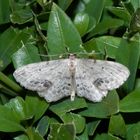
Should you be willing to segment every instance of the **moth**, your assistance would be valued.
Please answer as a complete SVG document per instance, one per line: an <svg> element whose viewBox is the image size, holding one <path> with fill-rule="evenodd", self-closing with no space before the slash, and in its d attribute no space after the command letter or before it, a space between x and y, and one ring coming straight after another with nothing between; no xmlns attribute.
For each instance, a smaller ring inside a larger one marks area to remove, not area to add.
<svg viewBox="0 0 140 140"><path fill-rule="evenodd" d="M13 75L17 82L19 82L21 86L22 86L29 90L36 91L40 95L38 96L44 97L47 102L54 102L59 100L63 98L64 97L70 96L71 100L73 101L76 95L80 97L83 97L93 102L99 102L107 95L108 91L115 89L121 86L127 79L130 73L127 67L119 63L103 60L84 59L80 59L76 58L74 54L70 54L68 59L64 59L47 61L29 64L16 69Z"/></svg>

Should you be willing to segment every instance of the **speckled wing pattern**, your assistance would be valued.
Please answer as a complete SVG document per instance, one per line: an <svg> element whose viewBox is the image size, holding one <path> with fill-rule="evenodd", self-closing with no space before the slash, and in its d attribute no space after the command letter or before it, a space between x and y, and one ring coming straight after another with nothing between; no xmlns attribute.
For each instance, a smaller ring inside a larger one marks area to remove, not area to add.
<svg viewBox="0 0 140 140"><path fill-rule="evenodd" d="M27 65L19 68L13 74L17 82L18 82L25 88L33 91L37 91L40 96L45 98L47 102L52 102L57 101L64 97L72 95L71 94L71 79L69 71L68 64L69 59L62 59L60 60L55 60L30 64ZM129 71L126 67L121 64L115 62L99 60L81 59L75 59L77 65L76 66L75 78L76 86L76 94L81 97L84 97L89 100L94 102L98 102L102 100L102 98L106 96L109 90L112 90L117 88L123 84L127 79L129 75Z"/></svg>
<svg viewBox="0 0 140 140"><path fill-rule="evenodd" d="M78 96L87 98L89 100L94 102L98 102L102 100L102 98L106 96L109 90L112 90L117 88L123 84L127 79L129 75L129 71L126 67L121 64L115 62L99 60L82 59L78 59L77 62L77 72L75 77L77 86L77 94Z"/></svg>
<svg viewBox="0 0 140 140"><path fill-rule="evenodd" d="M67 63L68 59L64 59L62 60L46 61L44 62L34 63L23 66L17 69L13 74L17 82L19 82L21 86L25 87L25 88L33 91L37 91L40 96L45 98L48 102L56 101L64 97L69 96L70 96L70 87L71 83L69 75L69 71L67 65Z"/></svg>

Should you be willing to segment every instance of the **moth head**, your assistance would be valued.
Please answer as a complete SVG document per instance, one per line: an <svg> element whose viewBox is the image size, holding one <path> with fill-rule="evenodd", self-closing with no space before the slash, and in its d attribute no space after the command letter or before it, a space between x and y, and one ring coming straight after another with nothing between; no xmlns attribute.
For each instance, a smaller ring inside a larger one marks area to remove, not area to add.
<svg viewBox="0 0 140 140"><path fill-rule="evenodd" d="M76 55L74 54L69 54L69 58L70 60L74 60L76 57Z"/></svg>

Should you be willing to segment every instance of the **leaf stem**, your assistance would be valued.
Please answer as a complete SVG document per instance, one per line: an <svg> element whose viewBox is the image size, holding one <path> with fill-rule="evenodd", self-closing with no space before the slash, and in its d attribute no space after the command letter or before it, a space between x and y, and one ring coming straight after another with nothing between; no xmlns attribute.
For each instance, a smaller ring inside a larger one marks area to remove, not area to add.
<svg viewBox="0 0 140 140"><path fill-rule="evenodd" d="M1 81L5 84L7 85L12 89L17 92L23 91L22 90L22 88L8 77L4 74L5 73L0 72L0 81Z"/></svg>

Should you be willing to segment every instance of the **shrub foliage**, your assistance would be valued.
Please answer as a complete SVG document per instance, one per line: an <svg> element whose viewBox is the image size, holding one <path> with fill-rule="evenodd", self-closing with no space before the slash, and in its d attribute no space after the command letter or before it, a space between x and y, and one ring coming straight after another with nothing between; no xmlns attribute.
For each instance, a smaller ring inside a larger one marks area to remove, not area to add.
<svg viewBox="0 0 140 140"><path fill-rule="evenodd" d="M140 113L140 82L139 73L140 40L140 1L138 0L84 0L4 0L0 0L0 138L3 140L7 139L22 140L41 140L45 139L52 140L125 140L136 140L140 139ZM60 55L64 57L69 53L75 53L79 54L78 57L90 57L98 59L107 59L121 63L128 67L130 71L130 76L126 83L121 88L109 92L108 96L98 103L92 103L82 98L77 97L72 103L69 98L66 98L54 103L48 103L34 92L29 91L19 86L15 81L12 75L15 69L21 66L29 63L59 59ZM83 56L82 53L87 55Z"/></svg>

